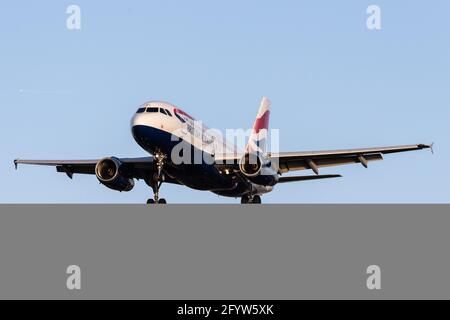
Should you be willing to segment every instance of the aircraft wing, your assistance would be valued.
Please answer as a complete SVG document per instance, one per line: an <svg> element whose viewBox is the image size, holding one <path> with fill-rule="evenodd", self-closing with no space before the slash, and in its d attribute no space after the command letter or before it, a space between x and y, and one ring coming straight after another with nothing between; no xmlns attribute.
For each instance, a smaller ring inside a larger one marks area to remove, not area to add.
<svg viewBox="0 0 450 320"><path fill-rule="evenodd" d="M312 169L317 174L319 174L319 169L323 167L327 167L358 163L367 168L369 162L383 159L383 154L386 154L402 152L419 150L428 148L432 148L432 145L420 144L411 145L384 147L336 150L300 152L293 152L275 153L269 154L270 158L275 160L276 164L278 160L278 169L279 173L285 173L289 171Z"/></svg>
<svg viewBox="0 0 450 320"><path fill-rule="evenodd" d="M383 147L352 149L317 151L271 153L267 155L272 161L272 163L280 175L281 174L291 171L312 169L317 176L319 173L319 168L328 167L350 164L361 164L367 168L369 162L383 159L383 154L387 154L432 148L433 145L419 144L415 145L411 145ZM218 167L223 167L227 168L231 167L235 168L243 154L235 154L233 155L216 156L215 160Z"/></svg>
<svg viewBox="0 0 450 320"><path fill-rule="evenodd" d="M28 160L16 159L14 162L16 169L19 164L49 166L56 167L56 171L66 173L69 178L72 178L73 174L90 174L95 175L95 165L102 159L82 160ZM138 158L118 158L123 165L125 170L129 173L131 177L138 179L145 179L145 178L153 175L157 169L153 157L142 157ZM179 183L167 176L165 182L174 183Z"/></svg>

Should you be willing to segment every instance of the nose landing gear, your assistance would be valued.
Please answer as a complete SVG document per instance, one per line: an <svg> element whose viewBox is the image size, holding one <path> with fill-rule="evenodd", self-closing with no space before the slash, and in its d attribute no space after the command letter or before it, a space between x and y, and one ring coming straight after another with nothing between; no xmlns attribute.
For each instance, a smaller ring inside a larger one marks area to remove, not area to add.
<svg viewBox="0 0 450 320"><path fill-rule="evenodd" d="M156 153L154 157L156 162L157 170L157 171L150 180L146 180L147 184L152 188L154 196L153 199L149 199L147 200L147 204L165 204L167 203L165 199L163 198L159 198L159 190L165 178L164 179L164 174L162 171L165 161L166 157L167 156L162 153Z"/></svg>

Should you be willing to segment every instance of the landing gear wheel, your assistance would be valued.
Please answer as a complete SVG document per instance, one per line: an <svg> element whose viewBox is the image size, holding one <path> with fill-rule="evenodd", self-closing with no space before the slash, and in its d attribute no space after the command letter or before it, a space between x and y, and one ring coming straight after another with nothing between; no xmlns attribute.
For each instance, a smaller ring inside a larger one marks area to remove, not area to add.
<svg viewBox="0 0 450 320"><path fill-rule="evenodd" d="M241 204L261 204L261 197L259 195L255 195L251 197L245 196L244 195L241 199Z"/></svg>
<svg viewBox="0 0 450 320"><path fill-rule="evenodd" d="M147 204L154 204L155 202L155 200L153 199L148 199L147 202Z"/></svg>
<svg viewBox="0 0 450 320"><path fill-rule="evenodd" d="M241 199L241 204L245 204L249 203L249 198L247 196L243 196Z"/></svg>
<svg viewBox="0 0 450 320"><path fill-rule="evenodd" d="M255 204L261 204L261 197L259 195L255 195L254 197L253 195L252 203Z"/></svg>
<svg viewBox="0 0 450 320"><path fill-rule="evenodd" d="M162 198L158 200L158 203L161 204L167 204L166 199Z"/></svg>

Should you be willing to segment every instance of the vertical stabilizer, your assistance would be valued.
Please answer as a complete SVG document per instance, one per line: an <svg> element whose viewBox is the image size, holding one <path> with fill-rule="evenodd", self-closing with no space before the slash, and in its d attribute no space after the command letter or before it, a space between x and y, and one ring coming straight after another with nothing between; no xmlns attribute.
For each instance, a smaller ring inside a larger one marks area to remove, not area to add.
<svg viewBox="0 0 450 320"><path fill-rule="evenodd" d="M269 122L270 114L270 105L271 103L269 99L265 97L263 97L256 119L253 126L249 140L245 151L249 152L266 153L268 133Z"/></svg>

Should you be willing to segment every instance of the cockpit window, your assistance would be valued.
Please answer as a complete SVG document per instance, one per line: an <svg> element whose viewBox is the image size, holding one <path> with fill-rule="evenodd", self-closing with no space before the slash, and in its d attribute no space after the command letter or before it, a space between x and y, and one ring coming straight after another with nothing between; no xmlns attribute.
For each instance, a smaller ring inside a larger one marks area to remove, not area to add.
<svg viewBox="0 0 450 320"><path fill-rule="evenodd" d="M159 112L165 115L172 117L172 115L170 111L166 109L161 107L162 108L154 107L146 107L148 108L142 107L137 110L137 113L141 113L145 112L152 113L157 113Z"/></svg>
<svg viewBox="0 0 450 320"><path fill-rule="evenodd" d="M159 108L155 107L148 107L146 110L146 112L155 113L157 113Z"/></svg>

